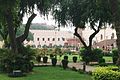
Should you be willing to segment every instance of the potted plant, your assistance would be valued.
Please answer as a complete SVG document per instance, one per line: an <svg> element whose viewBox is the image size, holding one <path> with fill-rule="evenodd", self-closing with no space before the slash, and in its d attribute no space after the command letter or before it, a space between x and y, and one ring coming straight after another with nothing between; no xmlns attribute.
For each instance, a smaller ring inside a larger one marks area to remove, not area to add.
<svg viewBox="0 0 120 80"><path fill-rule="evenodd" d="M53 54L50 54L50 59L51 59L55 56Z"/></svg>
<svg viewBox="0 0 120 80"><path fill-rule="evenodd" d="M43 58L43 63L47 63L48 59L47 55L46 57L45 55Z"/></svg>
<svg viewBox="0 0 120 80"><path fill-rule="evenodd" d="M57 60L57 58L53 57L52 60L52 66L56 66Z"/></svg>
<svg viewBox="0 0 120 80"><path fill-rule="evenodd" d="M73 58L73 62L76 63L77 61L77 57L75 55Z"/></svg>
<svg viewBox="0 0 120 80"><path fill-rule="evenodd" d="M36 58L37 62L40 63L41 61L41 56L38 55Z"/></svg>
<svg viewBox="0 0 120 80"><path fill-rule="evenodd" d="M66 69L68 66L67 67L68 63L68 56L64 56L64 60L63 58L62 63L63 69Z"/></svg>
<svg viewBox="0 0 120 80"><path fill-rule="evenodd" d="M69 66L67 66L68 64L68 60L67 59L63 59L62 62L63 69L65 69Z"/></svg>
<svg viewBox="0 0 120 80"><path fill-rule="evenodd" d="M47 55L46 55L48 51L48 49L47 48L43 48L42 50L43 56L43 63L47 63L48 59Z"/></svg>

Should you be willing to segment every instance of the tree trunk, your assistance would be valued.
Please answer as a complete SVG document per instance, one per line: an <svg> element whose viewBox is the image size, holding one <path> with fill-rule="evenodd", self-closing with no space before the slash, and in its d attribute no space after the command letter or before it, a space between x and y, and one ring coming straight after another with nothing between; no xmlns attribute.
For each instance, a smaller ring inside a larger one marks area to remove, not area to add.
<svg viewBox="0 0 120 80"><path fill-rule="evenodd" d="M79 38L80 42L81 41L85 48L87 48L88 47L86 43L84 41L81 35L79 34L78 33L78 28L77 26L74 30L74 35Z"/></svg>
<svg viewBox="0 0 120 80"><path fill-rule="evenodd" d="M119 1L117 0L110 0L111 12L112 12L113 22L114 27L116 31L117 38L116 42L117 42L118 53L119 57L117 61L117 65L119 65L120 67L120 17L119 12L120 14L119 5Z"/></svg>
<svg viewBox="0 0 120 80"><path fill-rule="evenodd" d="M24 35L19 36L17 39L17 41L21 43L28 37L30 26L32 21L36 16L37 15L33 13L29 18L26 24L24 33L22 34Z"/></svg>
<svg viewBox="0 0 120 80"><path fill-rule="evenodd" d="M91 50L92 46L92 43L93 39L99 32L102 25L102 20L99 21L99 25L98 25L96 30L93 23L90 24L92 29L93 31L94 29L94 33L91 34L89 38L89 46L88 46Z"/></svg>
<svg viewBox="0 0 120 80"><path fill-rule="evenodd" d="M117 61L117 65L119 65L120 67L120 23L118 22L119 23L115 23L115 27L117 38L116 43L117 41L118 53L119 57Z"/></svg>
<svg viewBox="0 0 120 80"><path fill-rule="evenodd" d="M11 48L14 53L18 53L16 39L16 35L15 34L13 21L13 17L12 13L10 9L6 10L5 18L6 18L8 28L8 32L10 40L10 44Z"/></svg>
<svg viewBox="0 0 120 80"><path fill-rule="evenodd" d="M16 38L18 47L18 50L21 54L24 50L24 47L22 43L23 43L24 40L28 37L30 26L32 21L36 16L37 15L33 13L29 18L26 24L24 33L22 33L24 34Z"/></svg>

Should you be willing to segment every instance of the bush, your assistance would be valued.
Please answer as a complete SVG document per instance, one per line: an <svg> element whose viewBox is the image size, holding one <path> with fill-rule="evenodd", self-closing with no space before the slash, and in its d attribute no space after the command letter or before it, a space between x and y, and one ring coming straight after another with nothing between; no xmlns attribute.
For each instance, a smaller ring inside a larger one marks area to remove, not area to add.
<svg viewBox="0 0 120 80"><path fill-rule="evenodd" d="M77 57L75 56L73 56L73 62L76 63L77 61Z"/></svg>
<svg viewBox="0 0 120 80"><path fill-rule="evenodd" d="M47 63L48 57L46 56L44 57L43 58L43 63Z"/></svg>
<svg viewBox="0 0 120 80"><path fill-rule="evenodd" d="M51 59L55 56L53 54L50 54L50 59Z"/></svg>
<svg viewBox="0 0 120 80"><path fill-rule="evenodd" d="M62 62L63 69L66 69L68 66L68 60L67 59L63 59Z"/></svg>
<svg viewBox="0 0 120 80"><path fill-rule="evenodd" d="M68 56L64 56L64 59L67 60L68 60Z"/></svg>
<svg viewBox="0 0 120 80"><path fill-rule="evenodd" d="M120 80L120 72L112 70L118 68L116 67L99 67L95 69L92 74L94 80Z"/></svg>
<svg viewBox="0 0 120 80"><path fill-rule="evenodd" d="M11 51L7 49L0 49L0 54L1 52L0 57L0 63L1 67L0 65L1 71L2 71L10 73L11 72L14 70L21 70L23 72L27 72L32 71L33 65L32 61L35 57L35 55L33 54L35 54L33 49L32 49L29 47L24 47L24 53L20 53L16 55L17 54L15 54Z"/></svg>
<svg viewBox="0 0 120 80"><path fill-rule="evenodd" d="M97 48L92 50L92 54L93 54L91 58L92 58L93 62L94 61L100 62L99 61L104 59L102 59L103 57L103 51L100 49Z"/></svg>
<svg viewBox="0 0 120 80"><path fill-rule="evenodd" d="M103 58L103 51L101 49L95 48L97 49L92 49L91 53L87 50L85 48L81 48L80 50L80 54L82 57L83 61L87 62L85 63L90 63L88 62L93 61L98 62L99 60L99 59Z"/></svg>
<svg viewBox="0 0 120 80"><path fill-rule="evenodd" d="M89 52L84 48L80 48L80 56L81 56L83 61L84 61L88 64L90 61L91 60Z"/></svg>
<svg viewBox="0 0 120 80"><path fill-rule="evenodd" d="M111 52L103 52L104 56L108 56L109 57L110 56L111 58L112 54Z"/></svg>
<svg viewBox="0 0 120 80"><path fill-rule="evenodd" d="M118 49L113 49L112 52L113 63L116 64L118 57Z"/></svg>
<svg viewBox="0 0 120 80"><path fill-rule="evenodd" d="M56 58L52 58L52 66L56 66L57 60Z"/></svg>
<svg viewBox="0 0 120 80"><path fill-rule="evenodd" d="M100 66L107 66L105 62L105 59L101 58L100 58L98 62Z"/></svg>
<svg viewBox="0 0 120 80"><path fill-rule="evenodd" d="M41 56L36 56L36 59L39 64L41 61Z"/></svg>

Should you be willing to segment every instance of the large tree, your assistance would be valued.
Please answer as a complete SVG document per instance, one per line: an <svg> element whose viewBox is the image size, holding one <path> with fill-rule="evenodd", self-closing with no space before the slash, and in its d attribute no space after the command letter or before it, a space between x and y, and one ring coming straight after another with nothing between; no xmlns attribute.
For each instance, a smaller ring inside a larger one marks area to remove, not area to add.
<svg viewBox="0 0 120 80"><path fill-rule="evenodd" d="M23 41L27 38L29 31L30 25L33 19L35 18L36 14L34 14L34 9L37 9L40 13L40 14L44 16L48 14L48 10L49 11L51 7L54 2L54 0L11 0L3 1L5 0L0 0L0 19L2 22L0 23L5 24L3 23L7 24L4 26L2 25L4 29L6 26L7 30L6 28L8 35L7 35L9 38L10 46L13 52L16 53L20 53L22 50L21 49ZM28 15L29 13L30 17L28 19L27 24L26 22L24 33L21 35L16 37L16 34L17 30L20 26L23 20L23 18L25 14Z"/></svg>
<svg viewBox="0 0 120 80"><path fill-rule="evenodd" d="M75 30L74 35L77 36L84 46L87 51L87 55L85 56L89 56L91 54L92 46L92 41L93 39L100 30L106 23L110 23L111 21L110 17L111 17L110 9L108 4L107 4L109 0L60 0L54 9L54 10L53 14L55 18L58 22L59 25L66 25L68 21L72 23L73 25L74 27L75 25ZM78 30L79 28L83 29L87 27L90 27L93 31L93 32L89 37L89 42L88 44L84 41L82 37L79 33ZM86 24L89 24L89 26L86 26Z"/></svg>
<svg viewBox="0 0 120 80"><path fill-rule="evenodd" d="M110 7L112 15L112 24L116 31L117 39L116 43L117 42L118 53L119 52L118 54L119 56L117 63L120 67L120 0L110 0L109 4L110 2Z"/></svg>

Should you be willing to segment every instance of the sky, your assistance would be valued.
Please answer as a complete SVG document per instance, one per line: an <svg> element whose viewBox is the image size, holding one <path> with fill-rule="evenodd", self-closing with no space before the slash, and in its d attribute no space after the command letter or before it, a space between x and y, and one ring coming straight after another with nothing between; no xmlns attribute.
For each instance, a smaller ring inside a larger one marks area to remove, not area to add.
<svg viewBox="0 0 120 80"><path fill-rule="evenodd" d="M46 23L48 25L53 25L57 27L57 24L55 24L55 20L54 20L52 15L49 14L48 17L49 18L41 16L38 11L36 11L34 12L38 15L33 19L32 23ZM65 27L61 26L60 29L60 30L65 31L69 31L74 32L74 27L68 27L70 26ZM30 15L25 15L23 19L23 24L26 24L28 19Z"/></svg>
<svg viewBox="0 0 120 80"><path fill-rule="evenodd" d="M33 19L32 23L45 23L49 25L56 25L55 23L55 19L54 21L52 15L49 15L47 20L47 18L40 15L38 11L34 11L36 12L34 13L38 15ZM23 23L24 25L27 21L29 17L29 15L25 15L25 17L23 19Z"/></svg>

